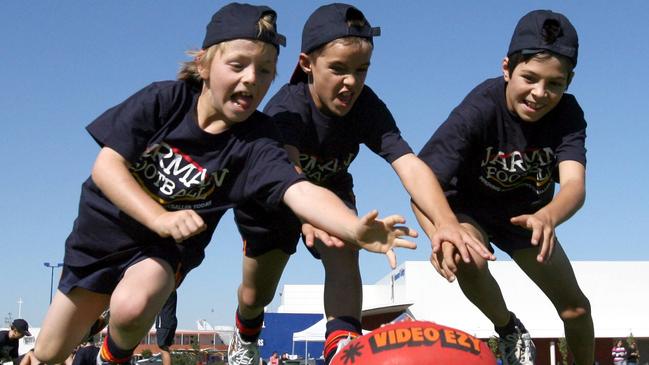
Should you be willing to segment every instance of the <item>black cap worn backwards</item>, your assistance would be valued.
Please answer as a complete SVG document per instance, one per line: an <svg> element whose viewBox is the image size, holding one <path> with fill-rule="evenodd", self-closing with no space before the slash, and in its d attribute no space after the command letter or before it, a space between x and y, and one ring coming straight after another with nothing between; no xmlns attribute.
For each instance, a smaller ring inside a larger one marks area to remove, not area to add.
<svg viewBox="0 0 649 365"><path fill-rule="evenodd" d="M31 336L31 334L29 331L29 326L27 322L23 319L15 319L12 323L12 325L17 331L26 336Z"/></svg>
<svg viewBox="0 0 649 365"><path fill-rule="evenodd" d="M215 44L225 41L237 39L248 39L264 41L273 45L279 50L279 46L285 46L286 42L286 37L273 30L268 30L260 33L258 26L258 21L265 15L270 14L276 17L276 12L269 7L238 3L230 3L214 13L209 23L206 28L206 34L202 46L204 50Z"/></svg>
<svg viewBox="0 0 649 365"><path fill-rule="evenodd" d="M307 54L328 43L336 39L346 37L357 37L366 38L373 45L373 36L379 36L381 32L379 27L371 27L364 15L360 10L351 5L340 3L333 3L331 4L322 6L315 10L307 20L304 26L302 34L301 52ZM298 65L291 78L290 83L295 83L306 80L306 75ZM348 20L364 20L364 26L349 26Z"/></svg>
<svg viewBox="0 0 649 365"><path fill-rule="evenodd" d="M577 63L578 53L578 38L576 30L567 18L562 14L548 10L534 10L522 17L519 21L514 31L509 47L507 55L509 56L517 51L521 51L525 54L537 53L546 50L559 55L564 56L571 60L575 67ZM555 34L553 35L547 34L550 32Z"/></svg>

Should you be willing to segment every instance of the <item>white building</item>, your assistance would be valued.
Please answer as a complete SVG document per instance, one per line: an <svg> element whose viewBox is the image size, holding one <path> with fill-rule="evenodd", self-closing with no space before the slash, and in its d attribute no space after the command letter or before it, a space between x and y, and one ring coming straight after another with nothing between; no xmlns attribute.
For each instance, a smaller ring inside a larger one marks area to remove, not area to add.
<svg viewBox="0 0 649 365"><path fill-rule="evenodd" d="M649 272L649 261L576 261L572 264L580 286L591 302L597 345L597 359L603 364L608 363L612 338L627 338L632 333L640 346L643 365L649 356ZM449 283L439 276L428 261L410 261L402 264L373 285L364 285L363 313L371 313L390 306L412 304L409 309L416 319L431 321L460 329L483 339L495 335L492 324L477 308L465 298L457 283ZM521 319L535 340L539 352L550 350L556 340L564 336L562 324L553 306L545 296L513 261L497 261L490 264L490 271L499 283L509 308ZM323 313L322 285L284 285L282 293L282 300L277 312L296 313Z"/></svg>

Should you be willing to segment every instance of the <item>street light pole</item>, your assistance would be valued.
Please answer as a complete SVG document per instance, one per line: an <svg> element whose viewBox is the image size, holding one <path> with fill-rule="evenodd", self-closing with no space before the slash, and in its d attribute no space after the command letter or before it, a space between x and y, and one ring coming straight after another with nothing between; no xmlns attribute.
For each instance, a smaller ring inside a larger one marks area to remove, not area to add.
<svg viewBox="0 0 649 365"><path fill-rule="evenodd" d="M54 264L49 262L45 262L44 265L46 267L51 269L51 273L50 292L50 305L52 301L53 284L53 280L54 270L56 268L62 267L63 265L63 263L58 263Z"/></svg>

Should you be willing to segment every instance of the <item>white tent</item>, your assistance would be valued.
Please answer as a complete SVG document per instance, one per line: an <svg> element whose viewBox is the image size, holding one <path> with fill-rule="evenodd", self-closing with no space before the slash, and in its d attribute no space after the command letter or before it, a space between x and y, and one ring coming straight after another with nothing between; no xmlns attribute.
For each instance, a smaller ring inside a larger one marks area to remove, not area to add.
<svg viewBox="0 0 649 365"><path fill-rule="evenodd" d="M304 341L304 358L306 359L308 355L308 350L309 342L324 342L325 340L324 334L327 329L327 318L323 315L321 320L320 320L310 327L299 332L293 332L293 346L291 350L291 354L295 354L295 341Z"/></svg>
<svg viewBox="0 0 649 365"><path fill-rule="evenodd" d="M364 313L374 308L385 307L401 303L414 303L408 308L416 319L435 322L460 329L480 338L487 338L495 334L491 322L465 298L456 281L450 284L440 277L427 261L407 261L373 285L363 285L363 301ZM646 308L649 298L649 287L646 279L649 275L649 260L641 261L573 261L572 265L580 286L591 302L596 338L622 338L632 333L637 338L649 338L649 312ZM534 338L559 338L564 336L563 325L552 304L513 261L496 261L489 264L491 273L498 281L509 308L524 320L525 325ZM277 312L286 312L285 307L297 313L296 308L301 308L304 313L322 312L323 285L285 285L283 289L282 304Z"/></svg>
<svg viewBox="0 0 649 365"><path fill-rule="evenodd" d="M295 341L304 341L304 358L306 359L308 356L308 342L324 342L325 340L326 324L327 320L324 314L322 319L310 327L298 332L294 332L292 338L292 354L295 354Z"/></svg>
<svg viewBox="0 0 649 365"><path fill-rule="evenodd" d="M310 327L298 332L294 332L292 338L293 342L299 341L314 342L325 342L326 323L327 321L323 314L322 319Z"/></svg>

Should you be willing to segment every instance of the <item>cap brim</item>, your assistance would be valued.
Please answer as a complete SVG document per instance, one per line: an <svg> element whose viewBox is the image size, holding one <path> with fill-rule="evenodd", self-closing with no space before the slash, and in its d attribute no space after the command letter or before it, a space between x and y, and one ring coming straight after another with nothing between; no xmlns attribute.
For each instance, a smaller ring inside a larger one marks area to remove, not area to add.
<svg viewBox="0 0 649 365"><path fill-rule="evenodd" d="M289 82L291 84L297 84L301 82L308 82L308 77L306 73L304 72L300 66L299 62L298 62L292 75Z"/></svg>
<svg viewBox="0 0 649 365"><path fill-rule="evenodd" d="M31 332L27 330L28 331L20 332L25 336L32 336Z"/></svg>

